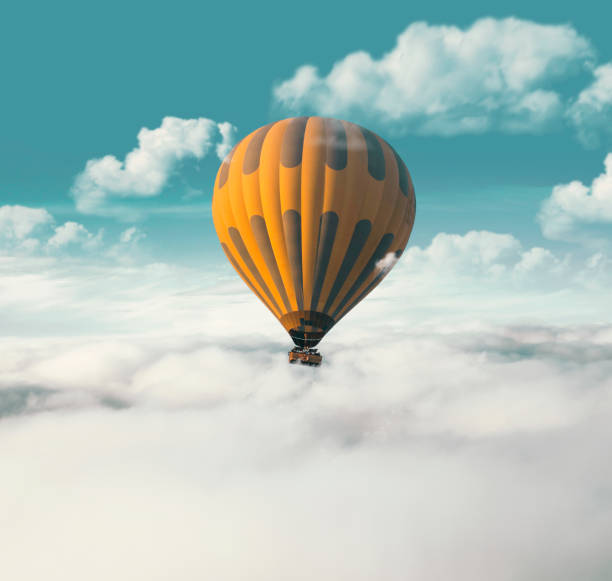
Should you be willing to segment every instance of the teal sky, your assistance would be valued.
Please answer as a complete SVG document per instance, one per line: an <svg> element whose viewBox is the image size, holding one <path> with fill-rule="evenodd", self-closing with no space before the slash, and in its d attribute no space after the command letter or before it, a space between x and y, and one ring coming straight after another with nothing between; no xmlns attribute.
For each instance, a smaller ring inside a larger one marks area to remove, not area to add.
<svg viewBox="0 0 612 581"><path fill-rule="evenodd" d="M405 5L381 1L363 11L348 3L310 2L299 11L283 2L244 4L176 2L171 5L109 1L95 11L75 2L13 4L4 10L0 31L0 49L4 55L2 77L3 128L0 137L0 201L4 203L48 208L57 221L77 220L93 231L103 226L108 233L119 232L126 225L112 218L79 215L68 192L87 160L110 154L121 160L135 145L140 127L157 128L164 117L205 118L233 123L240 138L268 121L291 114L274 102L272 89L303 64L314 64L323 76L345 55L363 49L377 59L393 48L397 36L412 23L422 19L431 25L446 24L466 28L479 18L513 16L543 24L569 24L593 45L597 65L612 60L608 13L601 3L533 3L431 2ZM609 139L587 149L576 137L574 129L562 121L540 133L509 134L494 130L478 135L421 136L369 120L370 126L393 143L413 173L419 210L411 243L425 245L440 231L463 233L473 229L512 233L528 245L544 243L534 216L554 185L578 179L588 183L602 171L603 160L610 147ZM203 254L221 259L207 209L218 160L213 154L200 161L186 160L176 168L161 194L148 201L161 212L138 222L155 257L169 260L196 259ZM557 89L564 96L575 95L591 81L584 70L558 82ZM163 213L164 208L181 206L188 192L202 193L187 201L198 208L184 213ZM360 122L360 115L346 115Z"/></svg>

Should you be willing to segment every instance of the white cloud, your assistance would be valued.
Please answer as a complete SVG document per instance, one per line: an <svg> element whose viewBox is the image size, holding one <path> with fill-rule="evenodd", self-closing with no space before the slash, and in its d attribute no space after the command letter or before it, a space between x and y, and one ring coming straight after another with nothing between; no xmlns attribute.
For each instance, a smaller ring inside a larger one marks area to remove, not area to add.
<svg viewBox="0 0 612 581"><path fill-rule="evenodd" d="M569 183L555 186L551 196L543 202L538 217L544 236L551 239L562 239L574 236L575 227L581 224L612 223L612 154L608 154L604 160L605 172L594 179L590 187L577 180Z"/></svg>
<svg viewBox="0 0 612 581"><path fill-rule="evenodd" d="M327 76L321 76L317 68L310 65L299 67L293 77L278 84L273 91L277 102L293 111L313 110L324 115L355 115L383 119L396 130L445 135L500 130L515 132L531 132L541 130L549 123L560 119L563 105L561 95L550 86L589 65L593 56L590 42L568 25L544 25L514 18L501 19L483 18L465 30L452 26L430 25L424 22L412 23L398 38L395 47L379 59L364 51L352 53L335 63Z"/></svg>
<svg viewBox="0 0 612 581"><path fill-rule="evenodd" d="M594 81L578 95L577 99L568 110L567 114L572 123L576 126L580 138L586 145L597 145L603 135L612 135L612 62L597 67L594 71Z"/></svg>
<svg viewBox="0 0 612 581"><path fill-rule="evenodd" d="M0 255L6 259L5 264L11 264L13 259L19 257L22 261L29 257L24 263L35 269L41 264L38 260L41 256L51 256L76 259L85 251L89 253L88 261L92 258L92 251L97 251L95 255L100 264L109 259L114 261L131 262L138 256L142 258L141 242L146 238L146 232L135 226L131 226L120 233L115 242L104 243L105 232L102 227L94 234L83 224L73 221L68 221L58 226L54 226L55 218L45 209L22 206L1 206L0 211ZM4 270L0 268L0 276Z"/></svg>
<svg viewBox="0 0 612 581"><path fill-rule="evenodd" d="M88 249L92 249L100 246L102 241L103 230L99 230L97 234L95 235L88 231L82 224L73 221L69 221L55 228L54 233L47 242L47 248L54 250L70 245L74 245Z"/></svg>
<svg viewBox="0 0 612 581"><path fill-rule="evenodd" d="M0 207L0 250L24 251L31 252L37 249L39 245L38 239L29 237L29 236L43 227L49 225L53 222L53 218L49 212L42 208L34 208L18 205L5 205Z"/></svg>
<svg viewBox="0 0 612 581"><path fill-rule="evenodd" d="M521 251L521 244L512 234L500 234L487 231L471 231L464 235L441 233L436 235L429 246L423 250L416 246L409 247L406 253L406 260L418 267L426 264L431 268L468 274L478 273L499 274L506 266L515 264L520 257Z"/></svg>
<svg viewBox="0 0 612 581"><path fill-rule="evenodd" d="M216 153L219 159L223 160L231 150L236 139L237 128L228 122L223 122L218 124L218 129L222 138L221 142L216 145Z"/></svg>
<svg viewBox="0 0 612 581"><path fill-rule="evenodd" d="M414 327L408 318L396 332L379 323L364 341L328 342L324 366L318 369L288 366L282 344L259 337L257 341L208 339L207 335L95 337L6 340L0 343L0 401L3 486L0 507L7 526L0 528L0 541L5 550L0 573L15 579L117 579L220 578L311 579L333 572L333 579L452 579L470 581L481 576L502 581L519 576L522 580L596 578L609 564L612 522L603 491L612 486L605 442L612 438L612 330L609 326L555 327Z"/></svg>
<svg viewBox="0 0 612 581"><path fill-rule="evenodd" d="M519 240L510 234L502 234L486 231L470 231L464 235L441 233L436 235L429 246L423 249L417 246L410 246L406 251L400 267L404 272L404 276L417 276L433 279L474 284L485 284L485 289L498 297L504 287L511 292L530 287L538 287L542 290L551 286L565 287L574 283L575 279L568 276L573 271L575 278L587 267L584 257L576 260L571 264L571 254L559 258L549 250L541 247L533 247L525 249Z"/></svg>
<svg viewBox="0 0 612 581"><path fill-rule="evenodd" d="M127 154L123 162L112 155L87 161L83 172L77 176L72 191L78 211L90 214L115 215L127 212L125 208L117 208L116 203L127 198L144 198L159 195L178 162L187 158L200 159L207 155L214 145L218 157L223 158L231 146L235 131L234 127L227 122L217 123L207 118L183 119L165 116L160 127L154 129L142 128L138 134L138 146Z"/></svg>
<svg viewBox="0 0 612 581"><path fill-rule="evenodd" d="M397 262L398 258L394 252L388 253L381 259L375 265L376 269L382 272L389 272Z"/></svg>
<svg viewBox="0 0 612 581"><path fill-rule="evenodd" d="M522 253L520 261L514 265L514 273L519 277L527 277L536 274L540 274L549 275L553 273L565 274L567 270L567 261L563 261L556 257L550 250L539 247L534 247Z"/></svg>

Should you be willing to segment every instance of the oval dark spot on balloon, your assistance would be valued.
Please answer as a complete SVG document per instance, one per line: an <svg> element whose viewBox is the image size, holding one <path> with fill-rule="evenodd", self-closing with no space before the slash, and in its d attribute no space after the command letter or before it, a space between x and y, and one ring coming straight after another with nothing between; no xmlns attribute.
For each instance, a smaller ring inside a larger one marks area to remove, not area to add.
<svg viewBox="0 0 612 581"><path fill-rule="evenodd" d="M230 237L245 264L270 301L270 302L279 313L282 312L262 277L258 269L248 251L243 241L239 231L235 227L230 227L228 230Z"/></svg>
<svg viewBox="0 0 612 581"><path fill-rule="evenodd" d="M371 221L367 220L361 220L356 225L348 248L329 295L326 301L323 311L328 312L350 273L362 250L366 242L371 230Z"/></svg>
<svg viewBox="0 0 612 581"><path fill-rule="evenodd" d="M337 170L341 170L345 168L347 164L347 141L346 132L341 121L334 119L325 119L326 141L326 164L332 169Z"/></svg>
<svg viewBox="0 0 612 581"><path fill-rule="evenodd" d="M394 235L390 233L386 233L382 238L374 252L358 277L347 293L343 298L332 315L335 319L337 315L361 286L376 267L376 263L384 257L393 240Z"/></svg>
<svg viewBox="0 0 612 581"><path fill-rule="evenodd" d="M317 249L313 294L312 295L311 309L315 309L319 301L334 243L339 221L338 214L332 211L323 213L320 218L319 235Z"/></svg>
<svg viewBox="0 0 612 581"><path fill-rule="evenodd" d="M283 227L288 257L291 268L297 304L299 310L303 310L304 306L303 295L302 253L301 224L301 216L296 210L287 210L283 215Z"/></svg>
<svg viewBox="0 0 612 581"><path fill-rule="evenodd" d="M360 126L360 129L366 142L368 158L368 172L375 180L383 180L385 176L385 161L382 146L375 134L368 130Z"/></svg>
<svg viewBox="0 0 612 581"><path fill-rule="evenodd" d="M270 274L284 304L286 311L290 311L291 308L286 291L270 241L269 235L265 221L263 217L258 215L251 216L251 226L260 251L263 257Z"/></svg>
<svg viewBox="0 0 612 581"><path fill-rule="evenodd" d="M222 188L225 184L229 176L230 164L235 151L238 145L235 145L226 157L222 163L219 173L217 188Z"/></svg>
<svg viewBox="0 0 612 581"><path fill-rule="evenodd" d="M281 148L281 153L280 157L282 165L288 168L295 167L301 163L302 158L304 135L308 117L298 117L290 121L288 126L285 131Z"/></svg>
<svg viewBox="0 0 612 581"><path fill-rule="evenodd" d="M250 141L247 147L243 161L243 173L248 174L252 173L258 169L260 161L261 150L266 136L268 132L275 123L271 123L257 130L255 134Z"/></svg>

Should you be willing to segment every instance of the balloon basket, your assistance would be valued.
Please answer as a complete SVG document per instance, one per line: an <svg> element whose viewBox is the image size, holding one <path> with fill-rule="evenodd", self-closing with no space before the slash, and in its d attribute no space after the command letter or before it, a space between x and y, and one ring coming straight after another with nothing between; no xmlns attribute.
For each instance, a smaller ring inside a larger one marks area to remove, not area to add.
<svg viewBox="0 0 612 581"><path fill-rule="evenodd" d="M303 365L318 366L322 363L322 356L317 349L309 348L302 348L296 347L288 352L289 360L290 365L299 362Z"/></svg>

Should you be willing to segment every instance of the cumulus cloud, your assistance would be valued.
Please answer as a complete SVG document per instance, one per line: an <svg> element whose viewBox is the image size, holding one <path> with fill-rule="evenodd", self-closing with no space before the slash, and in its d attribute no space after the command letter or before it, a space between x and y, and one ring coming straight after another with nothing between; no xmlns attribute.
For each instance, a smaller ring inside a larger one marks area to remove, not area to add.
<svg viewBox="0 0 612 581"><path fill-rule="evenodd" d="M54 218L46 209L15 205L0 206L0 251L11 254L32 254L47 251L55 251L69 247L84 249L93 249L99 247L102 241L103 230L99 230L95 235L90 232L81 224L73 221L69 221L53 228Z"/></svg>
<svg viewBox="0 0 612 581"><path fill-rule="evenodd" d="M86 164L85 169L77 177L72 188L72 193L78 210L86 214L115 215L125 213L125 208L117 209L116 202L130 198L145 198L159 195L173 171L181 160L189 158L202 159L214 147L218 156L222 159L230 149L235 133L235 128L227 122L217 123L207 118L185 119L173 117L165 117L159 127L155 129L142 128L138 134L138 146L126 155L123 161L112 155L90 160Z"/></svg>
<svg viewBox="0 0 612 581"><path fill-rule="evenodd" d="M521 253L521 242L510 234L502 234L486 231L470 231L464 235L441 233L436 235L429 246L423 250L416 246L410 247L406 253L407 261L414 263L425 263L436 269L450 270L466 274L471 274L476 271L492 274L500 273L506 266L515 264Z"/></svg>
<svg viewBox="0 0 612 581"><path fill-rule="evenodd" d="M537 273L548 275L553 273L566 274L568 263L567 259L561 260L549 250L541 247L534 247L522 253L519 261L514 265L513 270L518 277L527 277ZM588 260L586 266L588 267L589 263Z"/></svg>
<svg viewBox="0 0 612 581"><path fill-rule="evenodd" d="M568 110L567 114L570 120L576 127L580 138L587 145L594 146L599 144L602 136L612 136L612 63L608 63L598 67L593 71L594 77L592 84L582 90L575 101Z"/></svg>
<svg viewBox="0 0 612 581"><path fill-rule="evenodd" d="M395 47L378 59L364 51L349 54L335 64L325 77L313 65L305 65L297 69L293 77L278 84L273 91L276 101L287 109L295 111L313 110L322 114L381 118L397 129L425 134L449 135L499 130L514 132L534 132L561 118L563 110L562 94L553 88L556 83L590 65L593 53L590 43L569 25L545 25L514 18L499 19L486 18L475 21L468 29L417 22L412 24L398 37Z"/></svg>
<svg viewBox="0 0 612 581"><path fill-rule="evenodd" d="M567 275L575 268L575 274L588 267L586 261L582 258L571 264L571 256L567 255L559 257L549 250L541 247L524 248L520 241L512 235L485 231L470 231L463 235L442 233L435 236L429 246L422 248L415 246L409 247L405 254L402 270L407 273L443 280L466 281L478 284L486 281L488 290L509 284L515 290L522 287L537 286L541 288L553 286L565 286L572 281Z"/></svg>
<svg viewBox="0 0 612 581"><path fill-rule="evenodd" d="M590 187L577 180L569 183L555 186L550 197L543 201L538 218L544 236L551 239L562 239L575 236L575 228L581 224L612 224L612 154L608 154L604 161L605 171L591 182Z"/></svg>
<svg viewBox="0 0 612 581"><path fill-rule="evenodd" d="M68 245L76 245L88 249L99 247L102 241L103 231L102 229L95 235L88 231L82 224L73 221L69 221L55 228L54 233L47 242L47 247L53 250L62 248Z"/></svg>
<svg viewBox="0 0 612 581"><path fill-rule="evenodd" d="M95 255L100 262L109 259L127 262L133 261L141 252L141 243L146 237L146 233L135 225L124 230L115 238L106 236L102 227L95 234L82 224L74 221L68 221L55 227L55 218L45 209L22 206L1 206L0 211L0 255L5 257L5 264L11 264L13 259L18 257L22 260L30 257L24 264L36 270L41 263L38 259L45 257L77 258L85 253L91 259ZM5 273L0 267L0 276Z"/></svg>
<svg viewBox="0 0 612 581"><path fill-rule="evenodd" d="M0 208L0 232L3 237L22 240L32 233L33 230L42 225L47 224L53 221L52 216L44 208L34 208L17 205L5 205Z"/></svg>
<svg viewBox="0 0 612 581"><path fill-rule="evenodd" d="M34 208L18 205L5 205L0 207L0 244L3 250L19 250L32 251L39 247L39 241L30 235L46 226L50 225L53 221L52 215L46 210L42 208Z"/></svg>

